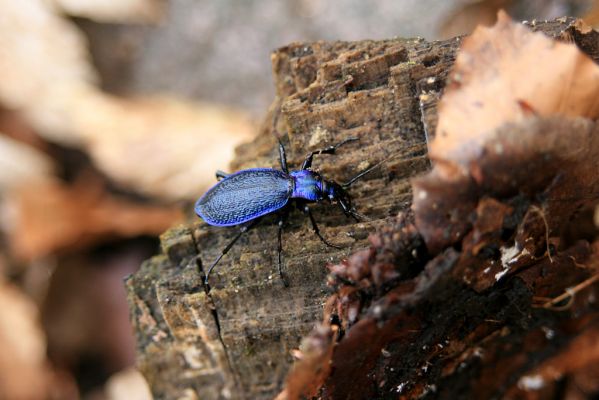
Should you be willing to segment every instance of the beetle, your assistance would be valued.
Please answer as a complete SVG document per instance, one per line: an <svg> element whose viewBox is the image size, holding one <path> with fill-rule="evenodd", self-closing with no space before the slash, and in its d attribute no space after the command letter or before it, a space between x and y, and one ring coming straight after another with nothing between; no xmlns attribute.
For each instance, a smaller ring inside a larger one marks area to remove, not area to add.
<svg viewBox="0 0 599 400"><path fill-rule="evenodd" d="M226 227L241 225L241 229L213 262L205 275L204 281L207 286L210 273L222 258L243 234L256 226L262 217L275 212L279 212L278 227L278 272L285 286L288 286L282 272L281 260L283 227L290 209L293 203L310 218L313 232L328 247L341 248L323 237L313 216L309 204L326 201L337 203L347 217L353 217L356 221L364 217L356 211L346 190L351 184L375 168L377 164L358 174L344 184L326 179L311 168L314 156L321 154L334 154L341 145L358 140L353 136L335 145L308 153L299 170L289 171L284 147L279 140L279 158L281 169L267 168L255 168L243 170L230 174L218 170L215 175L219 181L195 202L195 213L209 225Z"/></svg>

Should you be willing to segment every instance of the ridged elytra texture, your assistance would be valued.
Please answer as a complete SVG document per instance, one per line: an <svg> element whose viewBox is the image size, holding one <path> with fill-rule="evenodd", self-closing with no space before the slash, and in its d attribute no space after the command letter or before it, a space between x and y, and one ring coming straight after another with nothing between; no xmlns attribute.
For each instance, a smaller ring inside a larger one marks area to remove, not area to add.
<svg viewBox="0 0 599 400"><path fill-rule="evenodd" d="M242 170L225 178L214 186L199 199L195 206L195 212L209 224L217 226L229 226L241 224L272 212L281 208L286 205L293 190L293 181L288 175L281 171L266 168Z"/></svg>

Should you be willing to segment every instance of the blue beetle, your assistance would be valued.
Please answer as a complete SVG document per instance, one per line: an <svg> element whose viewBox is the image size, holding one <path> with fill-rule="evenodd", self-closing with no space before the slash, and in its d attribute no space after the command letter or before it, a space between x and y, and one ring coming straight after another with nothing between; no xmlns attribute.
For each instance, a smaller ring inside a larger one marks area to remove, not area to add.
<svg viewBox="0 0 599 400"><path fill-rule="evenodd" d="M216 176L220 181L206 192L195 204L195 213L207 223L214 226L229 226L242 225L240 231L224 249L212 264L205 275L206 285L212 270L243 234L255 226L263 216L275 212L280 212L278 224L278 271L286 287L287 283L283 277L281 263L282 231L290 207L293 203L309 217L314 232L320 240L328 246L337 248L341 247L326 240L321 234L308 204L326 200L337 203L346 215L357 220L361 216L352 205L350 196L345 189L358 179L373 169L376 165L360 173L344 184L324 179L321 175L311 169L313 157L318 154L334 154L339 146L358 139L351 137L333 146L308 153L299 171L288 171L284 146L279 141L279 154L281 170L269 168L256 168L243 170L230 174L217 171Z"/></svg>

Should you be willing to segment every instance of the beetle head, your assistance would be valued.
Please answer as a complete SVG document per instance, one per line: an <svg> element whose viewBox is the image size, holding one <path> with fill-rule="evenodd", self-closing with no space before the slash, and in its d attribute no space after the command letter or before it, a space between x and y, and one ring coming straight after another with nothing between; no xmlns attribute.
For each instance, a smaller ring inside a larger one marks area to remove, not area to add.
<svg viewBox="0 0 599 400"><path fill-rule="evenodd" d="M322 190L324 194L331 202L339 204L340 207L346 216L353 217L357 222L360 219L365 219L365 217L358 213L353 206L350 195L347 192L342 186L335 182L329 181L323 181Z"/></svg>

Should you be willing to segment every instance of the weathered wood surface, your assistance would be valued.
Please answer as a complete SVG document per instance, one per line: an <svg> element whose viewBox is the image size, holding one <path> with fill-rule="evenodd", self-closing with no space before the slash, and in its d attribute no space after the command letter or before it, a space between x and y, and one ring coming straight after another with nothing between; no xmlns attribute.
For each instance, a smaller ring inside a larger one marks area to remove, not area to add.
<svg viewBox="0 0 599 400"><path fill-rule="evenodd" d="M411 202L409 179L427 170L430 164L425 155L426 137L433 135L436 122L436 105L459 44L459 39L433 43L419 39L376 41L292 44L275 52L272 58L277 97L255 142L240 147L232 170L261 166L279 167L275 135L279 135L287 147L289 165L298 167L306 152L355 136L361 140L342 147L336 156L316 156L314 166L326 176L341 181L377 162L389 158L382 167L354 185L350 191L359 212L368 216L370 220L357 223L346 218L338 208L322 205L313 207L324 237L344 246L342 250L325 247L312 232L308 221L301 213L293 213L284 231L283 268L291 287L285 288L278 277L276 266L276 219L269 218L240 240L224 258L211 277L211 290L206 292L200 271L214 259L236 232L235 228L214 228L192 218L189 224L169 231L162 237L163 253L149 260L127 282L134 326L138 343L138 364L151 386L155 397L163 399L192 398L271 398L279 392L292 362L291 352L323 317L323 305L330 293L327 283L327 263L336 263L368 245L368 235L382 228L385 240L393 241L397 214L410 208ZM475 301L478 309L491 306L453 287L447 294L455 294L459 302ZM567 21L538 25L551 36L563 32ZM271 132L274 120L276 132Z"/></svg>
<svg viewBox="0 0 599 400"><path fill-rule="evenodd" d="M212 289L206 294L194 257L199 253L203 265L209 264L236 232L235 228L212 228L193 218L187 226L167 232L162 239L164 254L149 260L128 282L142 369L158 398L179 398L187 388L198 393L198 397L270 398L278 392L292 360L290 352L322 317L323 304L328 294L326 264L339 261L356 250L367 246L367 236L411 204L409 178L427 169L430 164L425 157L425 131L419 97L421 91L440 90L459 41L430 43L420 39L408 40L398 39L378 42L294 44L274 52L272 60L278 96L260 134L254 142L241 147L232 170L261 166L278 166L276 140L271 128L273 119L277 120L277 130L287 148L289 165L297 168L307 152L355 135L360 141L343 146L335 156L316 156L313 166L332 179L344 181L357 172L392 155L397 155L381 168L354 185L350 191L359 212L368 216L371 221L357 223L346 218L338 208L326 205L314 206L314 213L325 237L345 247L341 250L325 247L312 232L307 217L294 211L284 232L283 263L291 287L284 287L276 271L276 224L274 218L269 218L248 234L225 256L211 277ZM434 104L429 104L426 113L434 113Z"/></svg>

